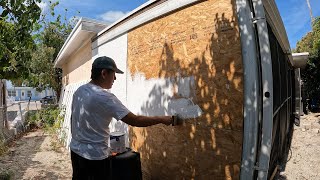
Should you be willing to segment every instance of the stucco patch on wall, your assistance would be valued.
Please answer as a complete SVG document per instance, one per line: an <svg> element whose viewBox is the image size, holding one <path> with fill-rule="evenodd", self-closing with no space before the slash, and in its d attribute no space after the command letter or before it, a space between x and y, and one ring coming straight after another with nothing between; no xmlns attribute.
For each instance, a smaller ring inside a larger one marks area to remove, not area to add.
<svg viewBox="0 0 320 180"><path fill-rule="evenodd" d="M116 74L116 79L112 87L109 91L117 96L118 99L125 105L127 105L127 82L126 78L127 58L127 34L125 34L121 36L108 42L92 50L92 54L93 60L101 56L107 56L113 59L116 63L117 67L123 71L124 71L124 74ZM126 132L126 145L129 146L128 135L128 129L126 124L122 122L120 129L121 129ZM110 131L111 132L115 131L115 123L117 122L114 118L109 125Z"/></svg>
<svg viewBox="0 0 320 180"><path fill-rule="evenodd" d="M121 36L108 42L98 47L92 51L93 60L101 56L107 56L113 59L116 63L117 67L123 71L124 71L124 74L116 74L116 79L110 91L116 95L121 101L123 103L126 105L126 82L127 54L127 34L125 34Z"/></svg>
<svg viewBox="0 0 320 180"><path fill-rule="evenodd" d="M158 79L154 78L148 79L142 74L137 73L133 76L129 75L127 76L128 80L127 85L129 90L127 94L128 104L129 109L133 112L139 114L154 116L171 115L179 114L185 118L193 118L200 117L202 113L201 109L198 105L194 103L195 93L195 81L194 77L182 77L178 76L174 78L160 78Z"/></svg>
<svg viewBox="0 0 320 180"><path fill-rule="evenodd" d="M143 171L150 174L150 178L177 179L183 177L187 179L209 179L213 177L217 179L232 179L238 177L240 168L242 141L243 117L243 72L239 34L239 30L235 8L235 1L215 0L207 0L165 15L160 18L137 27L128 33L128 71L134 84L128 87L132 94L128 91L128 103L134 111L147 115L162 115L171 113L170 108L179 108L179 105L199 106L202 112L201 116L189 119L183 127L169 127L161 125L145 128L130 128L131 147L140 152L143 166ZM179 77L190 78L190 98L185 97L188 92L183 92L184 84L178 81ZM192 109L182 108L192 114ZM178 171L166 173L173 169L180 169ZM172 79L177 80L173 84ZM134 96L135 100L129 99Z"/></svg>

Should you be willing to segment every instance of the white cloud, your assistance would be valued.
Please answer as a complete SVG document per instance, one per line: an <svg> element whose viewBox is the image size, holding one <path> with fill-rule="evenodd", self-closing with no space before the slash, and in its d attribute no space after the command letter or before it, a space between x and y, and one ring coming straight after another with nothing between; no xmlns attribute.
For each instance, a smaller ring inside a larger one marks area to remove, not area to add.
<svg viewBox="0 0 320 180"><path fill-rule="evenodd" d="M116 21L125 16L128 12L116 11L109 11L105 13L98 16L98 18L102 19L103 20L111 23Z"/></svg>
<svg viewBox="0 0 320 180"><path fill-rule="evenodd" d="M42 12L44 12L48 10L48 3L46 2L40 1L42 2L36 4L41 8Z"/></svg>
<svg viewBox="0 0 320 180"><path fill-rule="evenodd" d="M280 13L286 29L288 37L291 47L295 47L296 46L296 42L299 40L310 31L311 31L311 21L309 11L309 9L305 0L285 0L287 1L280 0L276 0L277 5L279 9ZM314 16L318 10L320 6L315 3L316 2L320 2L319 0L310 0L310 1L312 8Z"/></svg>
<svg viewBox="0 0 320 180"><path fill-rule="evenodd" d="M295 5L293 6L283 8L282 11L281 15L287 32L287 34L291 47L295 47L298 40L303 36L309 31L311 30L311 26L309 13L307 5L305 2L301 3L302 2L296 3L298 2L294 1Z"/></svg>

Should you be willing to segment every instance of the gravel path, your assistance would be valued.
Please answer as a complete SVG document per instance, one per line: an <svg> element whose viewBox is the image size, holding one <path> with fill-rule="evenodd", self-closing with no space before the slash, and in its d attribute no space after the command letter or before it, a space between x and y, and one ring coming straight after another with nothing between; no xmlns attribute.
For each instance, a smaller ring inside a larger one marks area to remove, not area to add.
<svg viewBox="0 0 320 180"><path fill-rule="evenodd" d="M300 127L295 127L292 143L291 150L291 157L289 156L289 160L285 172L281 175L283 175L283 179L294 180L320 180L320 113L316 113L302 116L301 119Z"/></svg>
<svg viewBox="0 0 320 180"><path fill-rule="evenodd" d="M3 178L9 176L13 179L19 180L24 179L32 179L36 180L41 179L50 179L54 180L61 179L65 180L67 179L71 179L71 163L68 151L58 146L55 139L51 135L44 134L42 130L38 130L36 131L28 133L20 139L14 142L6 154L0 157L0 170L1 174L0 179L5 179Z"/></svg>
<svg viewBox="0 0 320 180"><path fill-rule="evenodd" d="M4 179L5 175L12 177L11 179L21 180L22 179L51 179L53 180L60 179L64 180L71 179L72 168L68 151L58 146L55 139L51 136L46 134L41 130L27 133L20 139L14 142L6 154L0 157L0 179ZM320 178L320 113L316 114L311 114L301 117L301 127L295 127L291 150L291 158L289 154L289 161L287 164L286 171L282 173L282 179L295 180L319 180Z"/></svg>

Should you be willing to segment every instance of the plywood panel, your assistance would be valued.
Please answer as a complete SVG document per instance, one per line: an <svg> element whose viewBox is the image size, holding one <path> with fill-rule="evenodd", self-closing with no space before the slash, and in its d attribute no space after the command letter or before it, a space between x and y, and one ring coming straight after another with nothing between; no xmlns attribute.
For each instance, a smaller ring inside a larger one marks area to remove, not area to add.
<svg viewBox="0 0 320 180"><path fill-rule="evenodd" d="M243 121L243 76L239 32L236 16L234 1L217 0L205 1L165 16L135 29L128 33L128 67L132 80L137 74L144 76L146 82L157 79L170 79L168 86L180 86L173 83L180 77L192 77L194 81L194 94L188 97L204 111L201 117L190 119L183 127L171 127L160 125L144 128L130 128L131 147L141 153L144 176L151 179L213 179L238 179L240 169ZM139 94L148 94L150 100L141 108L143 113L152 111L152 108L162 108L162 104L158 104L157 99L167 95L159 91L159 87L156 83L152 91L143 91L136 92L135 98L139 100ZM179 98L180 94L174 91L173 98ZM135 91L129 87L129 91ZM128 95L128 99L133 98ZM165 113L171 113L164 110Z"/></svg>

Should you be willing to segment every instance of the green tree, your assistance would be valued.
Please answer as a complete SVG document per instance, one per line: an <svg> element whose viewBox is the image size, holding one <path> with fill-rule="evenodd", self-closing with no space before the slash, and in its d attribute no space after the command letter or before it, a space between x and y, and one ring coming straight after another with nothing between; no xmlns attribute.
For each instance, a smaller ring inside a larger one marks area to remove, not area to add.
<svg viewBox="0 0 320 180"><path fill-rule="evenodd" d="M63 45L68 36L72 30L74 24L74 20L68 21L65 18L62 22L59 14L55 21L47 22L43 22L43 30L38 34L37 41L37 46L36 50L32 54L32 60L28 63L29 69L29 78L24 81L28 86L36 87L39 91L43 90L48 87L53 88L57 94L58 98L60 96L62 72L61 69L54 68L54 61Z"/></svg>
<svg viewBox="0 0 320 180"><path fill-rule="evenodd" d="M39 0L18 0L20 1L12 0L0 0L0 7L2 11L0 15L0 79L13 79L19 77L26 77L27 75L26 63L31 59L31 52L35 49L35 44L32 37L32 31L34 26L39 19L41 14L41 10L36 3L41 1Z"/></svg>
<svg viewBox="0 0 320 180"><path fill-rule="evenodd" d="M313 22L312 31L307 34L300 40L297 44L296 52L308 52L310 53L309 58L307 62L306 68L303 70L302 75L302 80L303 80L307 96L307 97L311 98L315 98L319 99L320 97L320 43L320 17L316 17Z"/></svg>
<svg viewBox="0 0 320 180"><path fill-rule="evenodd" d="M49 10L51 11L42 14L40 19L35 23L33 24L33 28L32 39L30 35L30 37L33 43L33 47L29 51L28 58L23 61L23 69L18 71L19 73L23 72L25 74L23 76L19 76L13 75L16 77L8 77L13 81L13 85L20 86L23 84L31 87L35 87L39 92L49 87L54 89L57 93L58 99L60 95L62 71L59 69L55 69L53 63L65 41L72 30L73 26L74 26L75 18L69 21L68 21L65 16L62 20L61 15L55 15L55 8L59 5L59 1L54 1L56 2L49 1ZM67 9L64 10L67 12Z"/></svg>
<svg viewBox="0 0 320 180"><path fill-rule="evenodd" d="M314 51L315 55L319 57L320 56L319 52L320 54L320 17L318 17L314 20L313 29L314 35L314 39L313 43Z"/></svg>

